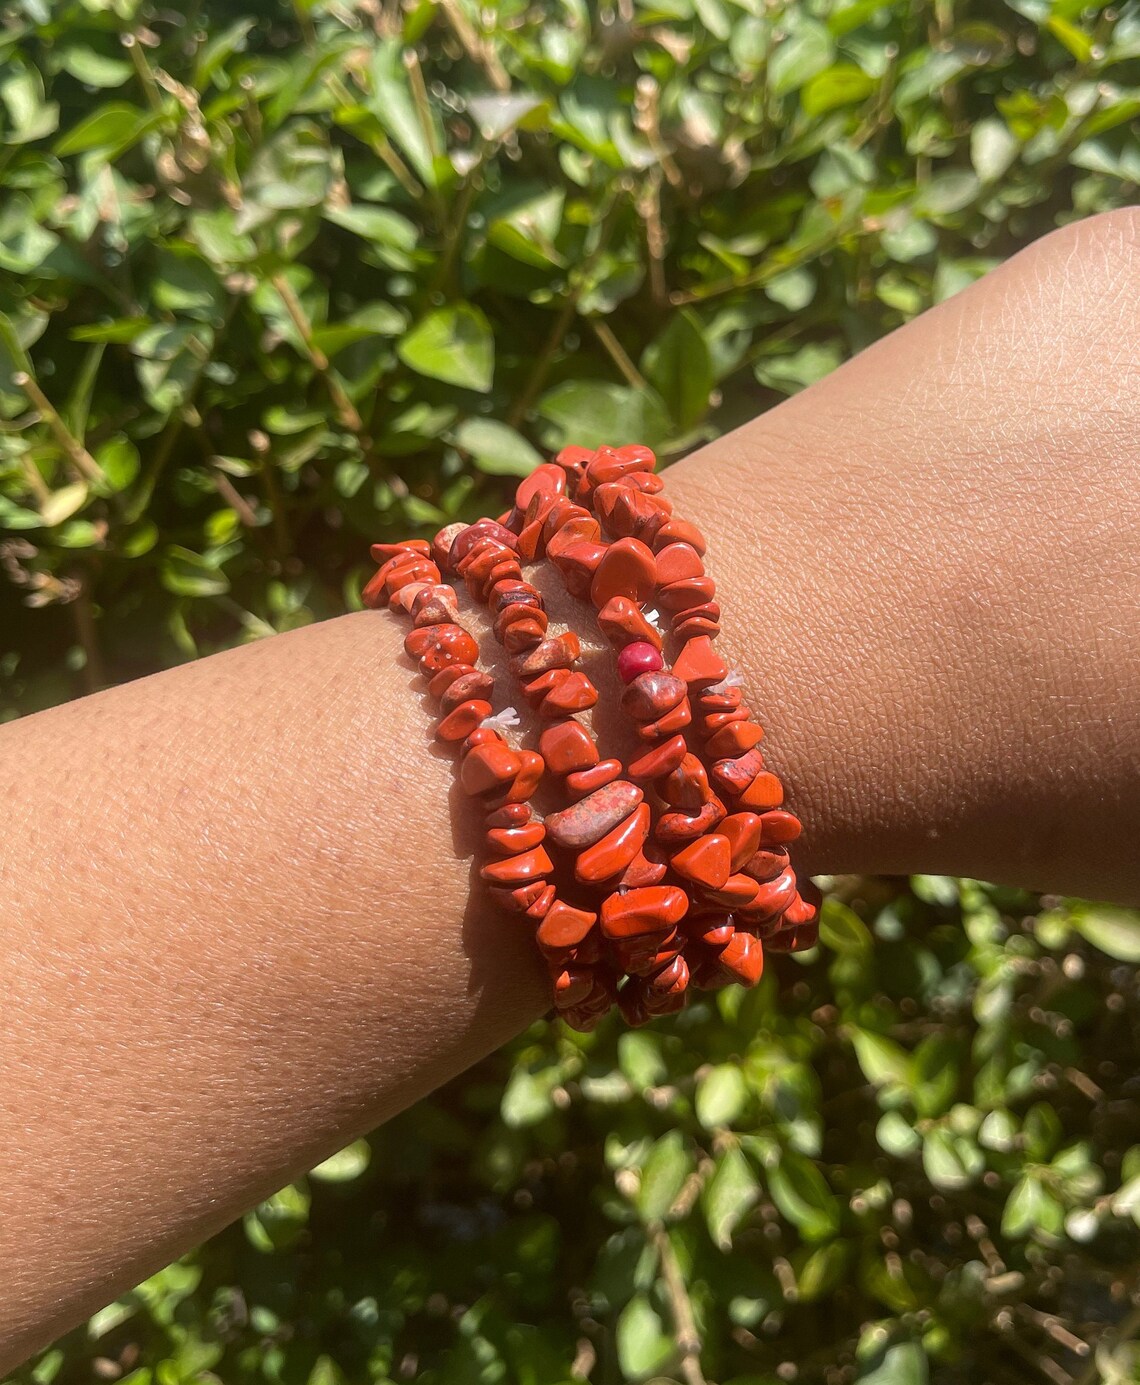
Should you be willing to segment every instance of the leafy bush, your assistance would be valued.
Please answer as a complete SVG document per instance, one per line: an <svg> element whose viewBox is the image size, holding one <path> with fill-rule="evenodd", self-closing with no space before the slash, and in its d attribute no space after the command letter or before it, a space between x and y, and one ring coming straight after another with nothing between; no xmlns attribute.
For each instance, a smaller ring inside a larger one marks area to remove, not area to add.
<svg viewBox="0 0 1140 1385"><path fill-rule="evenodd" d="M747 0L623 0L612 10L572 0L478 8L467 0L214 0L179 12L140 0L8 0L0 27L0 629L0 717L16 716L98 685L336 613L355 603L367 540L498 509L504 481L565 440L647 440L670 458L767 407L1061 220L1127 202L1140 176L1140 5L1014 0L1010 7L825 0L802 6ZM930 878L912 883L836 881L820 950L781 962L756 994L727 993L647 1032L575 1036L541 1027L103 1312L16 1379L326 1382L389 1379L553 1385L573 1379L874 1382L1135 1379L1140 1193L1136 915Z"/></svg>

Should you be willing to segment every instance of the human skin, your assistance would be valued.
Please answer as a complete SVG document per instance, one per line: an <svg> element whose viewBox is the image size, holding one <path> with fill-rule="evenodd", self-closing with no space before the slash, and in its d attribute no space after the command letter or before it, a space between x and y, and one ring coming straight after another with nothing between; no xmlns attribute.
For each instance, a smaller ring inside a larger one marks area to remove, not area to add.
<svg viewBox="0 0 1140 1385"><path fill-rule="evenodd" d="M341 1146L423 1095L529 1024L547 1006L541 969L518 921L498 918L472 879L476 831L447 756L433 749L424 688L400 650L405 626L395 614L365 612L258 643L39 714L0 730L8 781L0 811L0 1122L0 1374ZM1140 214L1123 211L1056 233L783 405L669 470L669 495L705 531L726 617L721 649L744 676L748 699L767 729L766 754L808 827L797 862L810 872L954 873L1125 902L1140 901L1140 543Z"/></svg>

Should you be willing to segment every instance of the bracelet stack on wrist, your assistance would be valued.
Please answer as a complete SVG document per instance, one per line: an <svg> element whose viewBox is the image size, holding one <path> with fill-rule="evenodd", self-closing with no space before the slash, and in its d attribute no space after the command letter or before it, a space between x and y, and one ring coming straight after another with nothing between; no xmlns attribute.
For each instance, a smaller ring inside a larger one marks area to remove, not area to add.
<svg viewBox="0 0 1140 1385"><path fill-rule="evenodd" d="M648 447L568 448L520 482L512 509L496 519L447 526L433 539L372 546L380 567L363 592L366 607L395 606L413 618L404 649L417 662L442 710L436 736L459 749L459 783L483 813L488 860L480 870L495 901L530 926L550 973L556 1010L574 1028L590 1030L616 1002L631 1025L683 1008L690 986L754 985L762 974L764 950L799 951L816 943L819 893L789 865L789 846L800 834L799 820L783 806L783 788L757 748L764 733L743 701L739 680L715 654L721 611L704 564L705 540L696 527L674 515ZM546 559L557 569L569 593L594 608L599 628L615 652L623 706L642 747L628 765L604 753L577 714L596 706L599 691L577 665L581 643L572 630L551 638L542 595L523 575L523 564ZM514 716L493 711L494 678L478 666L478 643L458 622L458 595L442 574L461 578L473 598L485 604L519 690L542 724L537 750L514 749L502 732ZM545 775L558 781L567 804L539 819L530 803ZM671 667L657 620L668 620Z"/></svg>

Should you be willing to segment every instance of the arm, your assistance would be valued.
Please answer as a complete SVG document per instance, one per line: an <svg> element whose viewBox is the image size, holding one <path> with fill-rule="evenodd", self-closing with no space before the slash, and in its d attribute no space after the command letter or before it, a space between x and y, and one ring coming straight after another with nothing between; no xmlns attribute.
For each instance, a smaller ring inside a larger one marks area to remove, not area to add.
<svg viewBox="0 0 1140 1385"><path fill-rule="evenodd" d="M543 1011L541 970L516 922L498 921L471 886L473 840L447 757L430 752L428 711L400 650L399 620L367 613L280 637L43 713L0 731L8 788L0 813L0 875L7 907L0 925L0 1120L0 1373L308 1167L469 1064ZM1140 576L1137 563L1138 219L1123 213L1053 236L806 392L670 471L670 496L706 531L727 614L722 647L739 668L809 833L799 861L813 871L957 872L1094 895L1140 899L1140 865L1131 840L1140 805Z"/></svg>

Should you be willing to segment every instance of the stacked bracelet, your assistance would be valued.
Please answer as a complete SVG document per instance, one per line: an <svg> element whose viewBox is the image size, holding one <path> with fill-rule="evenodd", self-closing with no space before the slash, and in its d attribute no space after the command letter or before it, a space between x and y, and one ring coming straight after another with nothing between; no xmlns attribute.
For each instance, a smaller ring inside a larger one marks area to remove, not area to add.
<svg viewBox="0 0 1140 1385"><path fill-rule="evenodd" d="M754 985L762 973L764 951L809 948L817 938L819 897L810 881L798 883L787 852L801 825L783 805L783 789L756 747L764 734L743 701L740 687L713 649L721 617L700 531L674 515L648 447L569 449L522 481L511 510L496 519L447 526L432 540L373 546L381 567L364 590L366 606L396 606L413 616L405 644L442 706L437 738L458 747L460 784L485 810L485 843L493 857L480 870L498 904L530 921L551 975L555 1008L573 1027L592 1029L616 1001L632 1025L683 1007L690 986ZM627 766L603 755L593 735L575 715L597 704L598 690L577 665L581 643L572 631L550 638L543 596L523 575L523 563L545 559L557 568L569 593L593 605L600 629L615 651L622 698L643 748ZM494 632L525 699L543 724L537 751L511 748L492 709L493 677L479 667L477 642L459 623L456 590L442 581L443 572L461 577L471 595L490 608ZM569 804L539 820L529 803L545 774L559 780ZM676 656L668 668L655 608L668 618Z"/></svg>

